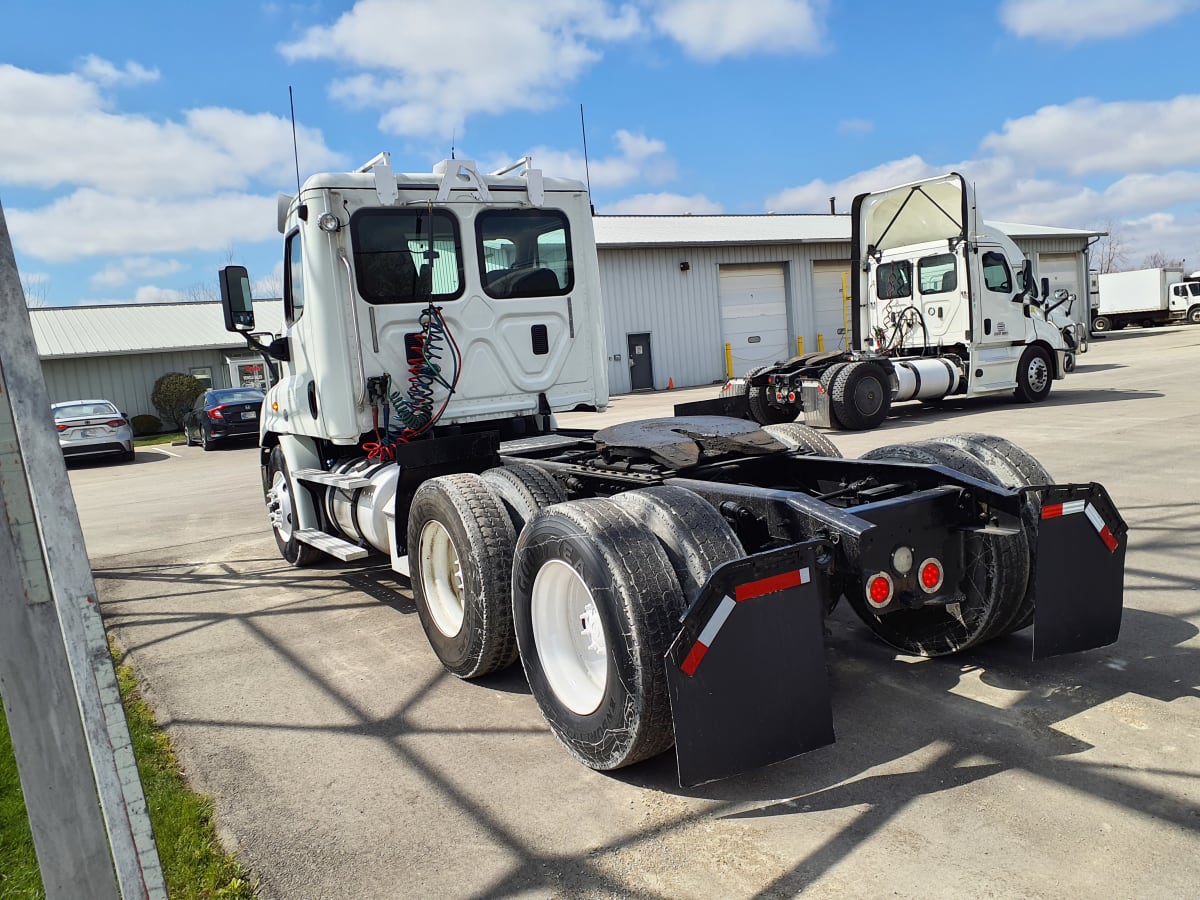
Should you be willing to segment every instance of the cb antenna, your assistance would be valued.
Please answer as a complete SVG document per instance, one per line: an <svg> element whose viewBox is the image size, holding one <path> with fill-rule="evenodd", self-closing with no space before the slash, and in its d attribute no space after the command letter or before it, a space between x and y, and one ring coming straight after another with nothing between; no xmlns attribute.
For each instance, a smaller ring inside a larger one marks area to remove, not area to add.
<svg viewBox="0 0 1200 900"><path fill-rule="evenodd" d="M291 120L297 189L297 197L298 201L301 190L300 175L300 170L298 160L298 145L296 131L296 119L294 109L293 87L289 84L289 103L291 115Z"/></svg>
<svg viewBox="0 0 1200 900"><path fill-rule="evenodd" d="M584 105L580 104L581 129L585 167L585 177L589 198L590 209L593 216L595 215L594 203L591 202L590 169L588 159L586 132L586 126L584 114Z"/></svg>
<svg viewBox="0 0 1200 900"><path fill-rule="evenodd" d="M456 129L452 129L451 148L451 152L450 156L451 160L456 160L455 151L455 147Z"/></svg>

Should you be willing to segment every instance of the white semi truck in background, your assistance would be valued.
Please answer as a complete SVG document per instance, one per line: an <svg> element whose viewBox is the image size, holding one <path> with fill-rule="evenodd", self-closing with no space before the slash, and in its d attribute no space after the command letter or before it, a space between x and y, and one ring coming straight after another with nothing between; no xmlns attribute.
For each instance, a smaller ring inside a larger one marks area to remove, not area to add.
<svg viewBox="0 0 1200 900"><path fill-rule="evenodd" d="M880 448L858 460L843 459L829 439L797 422L767 427L714 415L683 415L584 431L557 428L556 411L604 408L608 401L598 269L589 198L580 182L545 177L528 162L485 176L470 161L447 160L428 173L396 174L383 153L356 172L314 175L278 208L284 243L285 333L265 346L253 336L254 314L247 270L231 265L220 272L225 325L280 363L281 379L267 392L260 418L262 482L270 527L282 557L295 566L380 555L410 581L416 610L432 650L450 673L473 680L521 661L534 698L554 734L585 765L608 771L676 747L681 783L696 784L792 756L834 740L821 620L843 597L876 635L903 652L931 656L954 653L1033 625L1035 657L1096 648L1117 639L1128 529L1101 485L1055 484L1035 459L1003 438L973 434ZM1037 372L1013 343L1030 317L1011 258L984 240L928 235L929 260L897 256L882 223L861 236L863 266L898 301L903 279L984 279L1005 304L969 312L953 285L923 298L920 318L899 308L879 341L905 341L915 328L950 334L967 320L997 342L971 358L986 380L1042 385L1058 368L1051 351L1037 345ZM929 218L953 199L933 190Z"/></svg>
<svg viewBox="0 0 1200 900"><path fill-rule="evenodd" d="M1195 275L1185 278L1183 267L1157 267L1101 274L1098 279L1099 301L1093 312L1091 330L1099 333L1120 329L1132 324L1148 327L1186 322L1200 325L1200 280Z"/></svg>
<svg viewBox="0 0 1200 900"><path fill-rule="evenodd" d="M1078 298L1064 291L1042 297L1030 264L1008 236L979 218L973 190L960 174L950 174L856 197L852 209L852 350L798 356L753 370L721 392L726 400L743 395L747 409L738 410L735 399L726 409L764 424L794 421L801 413L806 424L855 430L873 428L885 419L893 402L1008 394L1023 402L1040 402L1049 395L1053 381L1071 371L1086 339L1069 313Z"/></svg>

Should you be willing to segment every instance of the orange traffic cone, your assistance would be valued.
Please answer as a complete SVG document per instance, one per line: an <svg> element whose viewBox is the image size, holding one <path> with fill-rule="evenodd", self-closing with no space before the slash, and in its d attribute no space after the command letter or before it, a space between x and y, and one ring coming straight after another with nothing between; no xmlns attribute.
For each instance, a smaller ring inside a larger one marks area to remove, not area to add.
<svg viewBox="0 0 1200 900"><path fill-rule="evenodd" d="M667 388L668 390L672 390L674 389L674 385L673 378L669 378Z"/></svg>

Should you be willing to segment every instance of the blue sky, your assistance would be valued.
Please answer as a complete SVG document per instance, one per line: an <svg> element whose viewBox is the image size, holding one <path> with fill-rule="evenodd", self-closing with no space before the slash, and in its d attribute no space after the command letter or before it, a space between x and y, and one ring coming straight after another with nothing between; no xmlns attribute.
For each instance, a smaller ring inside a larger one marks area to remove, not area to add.
<svg viewBox="0 0 1200 900"><path fill-rule="evenodd" d="M281 249L275 227L275 194L295 190L287 86L295 88L302 175L357 166L386 148L397 171L424 171L451 151L495 169L528 153L547 174L583 176L579 107L585 105L594 203L600 213L828 212L830 195L844 213L854 195L956 168L976 184L980 209L989 219L1115 230L1126 268L1157 252L1200 270L1200 93L1196 71L1200 0L909 0L727 0L581 0L285 2L5 2L0 32L0 195L30 300L43 306L214 298L217 268L231 261L247 265L264 295L278 292Z"/></svg>

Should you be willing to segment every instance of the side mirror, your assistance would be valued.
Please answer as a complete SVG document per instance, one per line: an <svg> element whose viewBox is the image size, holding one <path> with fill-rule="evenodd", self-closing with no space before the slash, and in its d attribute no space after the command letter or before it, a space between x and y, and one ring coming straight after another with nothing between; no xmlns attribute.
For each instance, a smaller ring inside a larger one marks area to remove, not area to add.
<svg viewBox="0 0 1200 900"><path fill-rule="evenodd" d="M220 270L220 289L226 329L232 332L249 332L255 327L250 284L247 269L241 266L227 266Z"/></svg>
<svg viewBox="0 0 1200 900"><path fill-rule="evenodd" d="M280 337L272 340L266 349L269 356L276 360L285 362L290 360L290 346L287 337Z"/></svg>
<svg viewBox="0 0 1200 900"><path fill-rule="evenodd" d="M1049 277L1043 277L1041 280L1041 293L1042 297L1049 296L1050 291L1049 282Z"/></svg>

